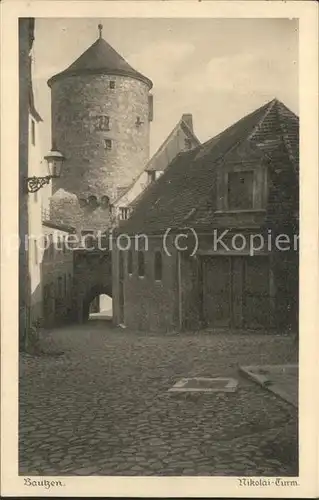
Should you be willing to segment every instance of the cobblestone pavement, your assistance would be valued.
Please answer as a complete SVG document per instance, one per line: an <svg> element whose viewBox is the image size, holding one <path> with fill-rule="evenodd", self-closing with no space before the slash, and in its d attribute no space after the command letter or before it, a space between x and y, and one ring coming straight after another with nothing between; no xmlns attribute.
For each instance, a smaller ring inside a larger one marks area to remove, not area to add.
<svg viewBox="0 0 319 500"><path fill-rule="evenodd" d="M95 321L81 326L58 329L48 334L50 349L64 351L63 355L49 355L38 357L22 355L20 363L20 475L178 475L293 476L298 474L297 427L297 412L288 404L239 374L238 365L297 362L292 339L285 336L209 333L162 335L147 335L114 328L104 322ZM168 389L181 378L193 376L230 376L240 380L236 393L168 393Z"/></svg>

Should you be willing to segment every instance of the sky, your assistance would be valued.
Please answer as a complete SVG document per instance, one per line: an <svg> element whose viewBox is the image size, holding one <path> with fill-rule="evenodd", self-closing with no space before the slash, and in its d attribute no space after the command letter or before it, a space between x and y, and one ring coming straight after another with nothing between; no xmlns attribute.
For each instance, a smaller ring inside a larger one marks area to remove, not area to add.
<svg viewBox="0 0 319 500"><path fill-rule="evenodd" d="M154 120L151 125L151 155L155 152L179 120L183 113L192 113L195 133L201 142L206 141L245 115L276 97L298 115L298 21L286 19L219 19L213 18L193 19L189 18L167 19L154 18L150 19L126 18L117 19L89 18L36 18L35 26L33 83L37 109L42 117L41 134L42 148L50 150L51 94L46 82L50 77L66 68L86 50L98 37L98 24L103 23L103 38L135 68L153 81L154 109Z"/></svg>

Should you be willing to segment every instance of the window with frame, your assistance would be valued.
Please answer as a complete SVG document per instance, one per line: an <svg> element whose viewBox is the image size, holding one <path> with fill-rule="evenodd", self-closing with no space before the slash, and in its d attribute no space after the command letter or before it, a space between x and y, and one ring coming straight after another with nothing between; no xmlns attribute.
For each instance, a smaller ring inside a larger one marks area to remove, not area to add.
<svg viewBox="0 0 319 500"><path fill-rule="evenodd" d="M133 254L132 250L130 250L128 251L127 260L127 270L130 275L133 273Z"/></svg>
<svg viewBox="0 0 319 500"><path fill-rule="evenodd" d="M123 220L127 220L129 217L129 208L127 207L120 207L120 219Z"/></svg>
<svg viewBox="0 0 319 500"><path fill-rule="evenodd" d="M109 83L109 88L111 89L115 89L115 81L113 80L112 79Z"/></svg>
<svg viewBox="0 0 319 500"><path fill-rule="evenodd" d="M154 257L154 275L155 281L161 281L162 279L162 255L160 251L156 251Z"/></svg>
<svg viewBox="0 0 319 500"><path fill-rule="evenodd" d="M229 172L228 175L227 204L229 210L246 210L253 208L253 195L254 173L253 171L240 171L236 172Z"/></svg>
<svg viewBox="0 0 319 500"><path fill-rule="evenodd" d="M104 139L104 149L109 150L113 149L112 148L112 140L110 139Z"/></svg>
<svg viewBox="0 0 319 500"><path fill-rule="evenodd" d="M156 179L156 171L149 171L148 174L148 182L150 183L155 181Z"/></svg>
<svg viewBox="0 0 319 500"><path fill-rule="evenodd" d="M110 129L110 117L106 115L101 115L96 117L95 125L95 129L101 131L109 131Z"/></svg>
<svg viewBox="0 0 319 500"><path fill-rule="evenodd" d="M144 252L142 251L138 251L138 273L139 277L144 277L145 275L145 259Z"/></svg>

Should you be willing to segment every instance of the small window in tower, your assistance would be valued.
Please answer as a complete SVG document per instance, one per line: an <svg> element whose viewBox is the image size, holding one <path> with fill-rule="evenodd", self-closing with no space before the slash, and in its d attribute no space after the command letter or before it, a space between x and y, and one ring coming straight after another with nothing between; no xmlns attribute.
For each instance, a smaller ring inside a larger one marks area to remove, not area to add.
<svg viewBox="0 0 319 500"><path fill-rule="evenodd" d="M104 139L104 148L107 150L111 150L112 148L112 140L110 139Z"/></svg>
<svg viewBox="0 0 319 500"><path fill-rule="evenodd" d="M110 120L109 116L103 115L101 115L96 117L96 121L95 126L96 130L105 131L111 130L110 129Z"/></svg>
<svg viewBox="0 0 319 500"><path fill-rule="evenodd" d="M88 197L88 203L91 208L97 208L98 204L97 199L97 197L93 195L92 195Z"/></svg>
<svg viewBox="0 0 319 500"><path fill-rule="evenodd" d="M143 125L144 122L141 120L140 116L137 116L136 119L135 124L138 129L141 125Z"/></svg>
<svg viewBox="0 0 319 500"><path fill-rule="evenodd" d="M111 80L109 83L109 88L111 89L115 89L115 81Z"/></svg>
<svg viewBox="0 0 319 500"><path fill-rule="evenodd" d="M107 195L103 195L105 196L102 196L101 201L101 206L104 208L109 208L110 203L110 199Z"/></svg>
<svg viewBox="0 0 319 500"><path fill-rule="evenodd" d="M185 149L189 150L189 148L190 150L192 146L192 142L191 139L187 138L185 138L184 142L185 146Z"/></svg>

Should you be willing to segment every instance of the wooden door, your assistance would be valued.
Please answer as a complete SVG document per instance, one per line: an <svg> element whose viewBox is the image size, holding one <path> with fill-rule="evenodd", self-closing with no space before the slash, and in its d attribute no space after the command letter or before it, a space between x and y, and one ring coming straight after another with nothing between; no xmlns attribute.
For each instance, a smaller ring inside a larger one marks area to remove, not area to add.
<svg viewBox="0 0 319 500"><path fill-rule="evenodd" d="M212 257L204 261L203 272L203 305L205 322L208 326L221 327L226 327L230 326L231 318L230 296L231 288L231 271L230 266L231 262L229 257Z"/></svg>
<svg viewBox="0 0 319 500"><path fill-rule="evenodd" d="M228 256L207 258L203 263L203 292L202 296L204 321L207 326L220 327L247 328L259 328L269 326L270 322L269 262L267 257Z"/></svg>
<svg viewBox="0 0 319 500"><path fill-rule="evenodd" d="M248 328L259 328L269 326L271 321L270 306L269 279L269 261L267 257L246 257L243 262L243 314L244 326Z"/></svg>

